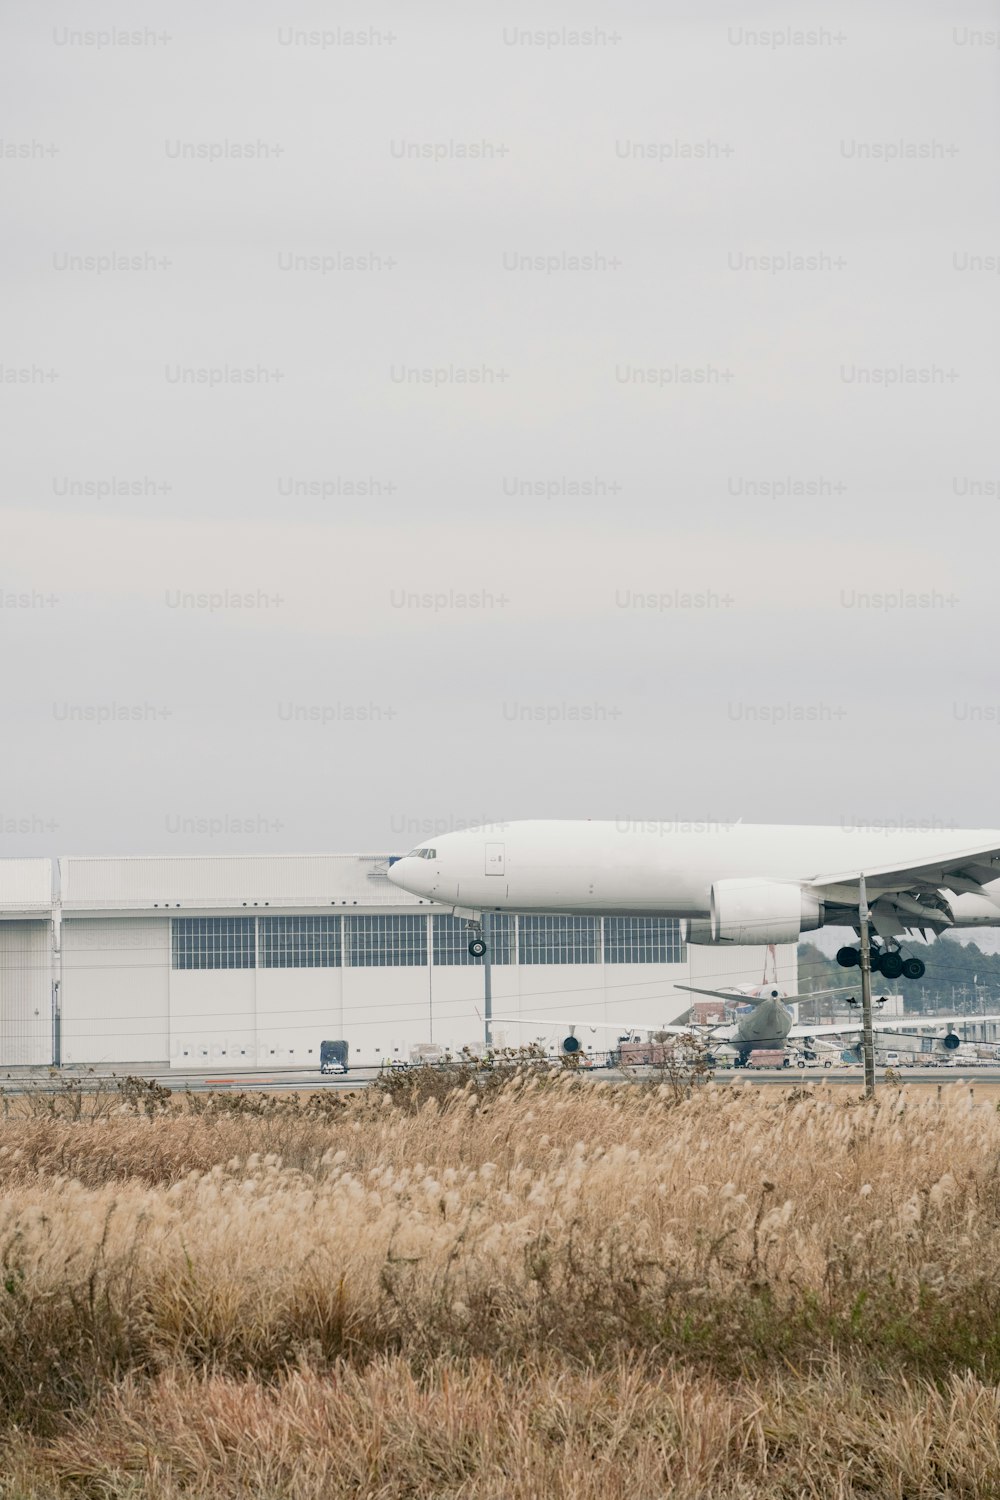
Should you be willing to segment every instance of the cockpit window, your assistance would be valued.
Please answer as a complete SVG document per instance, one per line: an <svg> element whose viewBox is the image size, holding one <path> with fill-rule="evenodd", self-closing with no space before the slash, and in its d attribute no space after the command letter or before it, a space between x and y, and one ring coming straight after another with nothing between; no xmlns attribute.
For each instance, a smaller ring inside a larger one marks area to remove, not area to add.
<svg viewBox="0 0 1000 1500"><path fill-rule="evenodd" d="M424 859L437 859L436 849L418 848L414 848L406 857L412 857Z"/></svg>

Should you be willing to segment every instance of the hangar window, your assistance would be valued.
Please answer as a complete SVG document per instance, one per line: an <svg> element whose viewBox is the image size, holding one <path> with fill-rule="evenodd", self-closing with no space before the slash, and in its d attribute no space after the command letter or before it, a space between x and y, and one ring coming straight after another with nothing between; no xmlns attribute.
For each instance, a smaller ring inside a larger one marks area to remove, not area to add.
<svg viewBox="0 0 1000 1500"><path fill-rule="evenodd" d="M286 968L339 967L341 962L340 917L328 915L263 917L259 919L259 961L262 968Z"/></svg>
<svg viewBox="0 0 1000 1500"><path fill-rule="evenodd" d="M427 964L427 928L426 917L422 915L346 916L346 962L351 967L378 966L423 966Z"/></svg>
<svg viewBox="0 0 1000 1500"><path fill-rule="evenodd" d="M177 969L242 969L255 967L255 946L254 917L241 918L176 918L172 920L172 968Z"/></svg>
<svg viewBox="0 0 1000 1500"><path fill-rule="evenodd" d="M463 919L446 914L433 916L433 963L440 966L481 965L484 961L469 954L468 943L472 934ZM513 963L515 917L504 913L491 913L492 964L505 964Z"/></svg>
<svg viewBox="0 0 1000 1500"><path fill-rule="evenodd" d="M637 917L610 917L604 919L604 960L608 963L680 963L685 957L680 935L680 926L677 919Z"/></svg>
<svg viewBox="0 0 1000 1500"><path fill-rule="evenodd" d="M521 916L519 920L520 939L519 962L523 964L589 964L598 962L600 924L598 918L563 916Z"/></svg>

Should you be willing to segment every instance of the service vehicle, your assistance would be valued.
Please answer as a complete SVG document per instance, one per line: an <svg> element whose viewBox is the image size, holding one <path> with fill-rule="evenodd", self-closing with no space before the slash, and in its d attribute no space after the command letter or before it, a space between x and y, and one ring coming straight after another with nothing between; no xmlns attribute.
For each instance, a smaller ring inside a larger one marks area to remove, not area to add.
<svg viewBox="0 0 1000 1500"><path fill-rule="evenodd" d="M348 1070L349 1047L346 1040L323 1040L320 1044L320 1073L328 1075L346 1074Z"/></svg>

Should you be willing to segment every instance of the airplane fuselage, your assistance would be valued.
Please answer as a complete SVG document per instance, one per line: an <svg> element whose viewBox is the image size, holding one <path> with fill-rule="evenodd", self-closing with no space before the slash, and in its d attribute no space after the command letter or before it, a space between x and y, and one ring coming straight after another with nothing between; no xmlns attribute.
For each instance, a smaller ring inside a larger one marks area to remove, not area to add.
<svg viewBox="0 0 1000 1500"><path fill-rule="evenodd" d="M743 1053L756 1048L765 1049L783 1048L794 1021L792 1013L779 997L764 999L755 1004L751 1010L737 1020L729 1044L736 1047Z"/></svg>
<svg viewBox="0 0 1000 1500"><path fill-rule="evenodd" d="M760 880L806 887L819 876L896 865L923 865L966 848L1000 843L1000 832L985 830L878 829L861 827L610 821L537 820L500 824L441 835L391 865L390 880L412 893L471 914L486 910L575 914L638 915L709 919L713 886L722 880ZM977 891L954 891L950 903L955 926L1000 925L1000 877ZM823 924L822 910L802 930ZM878 895L877 879L869 879L869 898Z"/></svg>

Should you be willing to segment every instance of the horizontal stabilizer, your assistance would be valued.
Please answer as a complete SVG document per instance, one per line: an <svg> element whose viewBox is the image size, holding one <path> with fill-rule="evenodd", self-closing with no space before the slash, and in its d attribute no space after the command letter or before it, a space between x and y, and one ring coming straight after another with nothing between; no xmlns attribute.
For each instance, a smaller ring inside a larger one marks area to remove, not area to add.
<svg viewBox="0 0 1000 1500"><path fill-rule="evenodd" d="M794 1003L846 992L857 988L857 984L828 989L817 990L804 994L785 994L778 985L762 985L754 987L759 990L772 989L774 998L778 998L789 1003ZM715 990L674 983L674 989L731 1001L752 1002L756 1000L769 998L767 994L759 995L745 994L732 990Z"/></svg>

